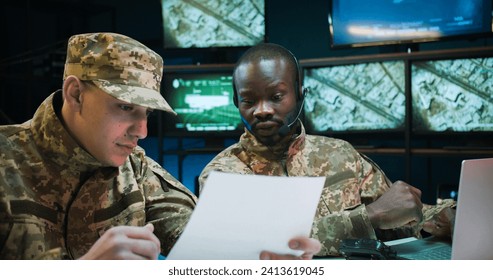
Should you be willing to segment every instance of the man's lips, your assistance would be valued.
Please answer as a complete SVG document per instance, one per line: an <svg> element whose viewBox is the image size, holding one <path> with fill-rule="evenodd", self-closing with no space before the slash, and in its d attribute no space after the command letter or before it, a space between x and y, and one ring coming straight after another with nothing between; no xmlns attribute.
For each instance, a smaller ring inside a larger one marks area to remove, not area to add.
<svg viewBox="0 0 493 280"><path fill-rule="evenodd" d="M280 125L279 123L272 121L268 121L266 122L262 122L256 123L252 129L259 135L262 136L269 136L274 134L278 132L277 131Z"/></svg>
<svg viewBox="0 0 493 280"><path fill-rule="evenodd" d="M129 153L131 153L133 150L137 145L135 144L117 144L117 145L125 150Z"/></svg>
<svg viewBox="0 0 493 280"><path fill-rule="evenodd" d="M270 121L266 122L261 122L257 123L254 125L254 129L263 130L269 130L275 128L276 128L280 125L276 122Z"/></svg>

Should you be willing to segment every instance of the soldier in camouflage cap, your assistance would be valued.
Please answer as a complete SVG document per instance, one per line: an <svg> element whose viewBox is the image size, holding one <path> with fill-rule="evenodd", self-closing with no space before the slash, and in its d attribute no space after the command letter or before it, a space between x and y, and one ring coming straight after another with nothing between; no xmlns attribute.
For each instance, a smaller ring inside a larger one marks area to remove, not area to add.
<svg viewBox="0 0 493 280"><path fill-rule="evenodd" d="M348 143L343 140L306 134L304 127L298 117L304 97L297 60L290 51L276 44L261 44L248 50L239 60L233 72L234 101L245 124L245 132L237 143L230 146L215 157L203 170L198 181L203 186L209 173L214 170L233 173L281 176L326 176L326 181L317 210L312 229L312 236L323 244L318 256L339 255L338 251L341 240L348 238L394 239L412 235L418 237L422 228L436 236L450 236L455 210L451 209L455 202L449 199L436 206L422 205L420 198L420 190L400 181L391 183L380 168L367 157L359 153Z"/></svg>
<svg viewBox="0 0 493 280"><path fill-rule="evenodd" d="M159 92L163 66L162 59L153 51L135 40L122 35L110 33L93 33L72 36L69 41L63 88L47 97L29 121L16 125L0 126L0 259L156 259L159 253L166 255L179 236L195 207L196 197L157 163L147 156L136 143L147 136L147 115L153 108L174 113Z"/></svg>

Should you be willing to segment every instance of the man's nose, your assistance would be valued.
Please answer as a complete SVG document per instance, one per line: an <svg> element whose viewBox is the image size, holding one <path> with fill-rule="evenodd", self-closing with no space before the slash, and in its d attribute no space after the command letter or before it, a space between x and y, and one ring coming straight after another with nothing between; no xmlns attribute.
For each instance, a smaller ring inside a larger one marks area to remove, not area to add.
<svg viewBox="0 0 493 280"><path fill-rule="evenodd" d="M265 118L266 116L273 115L274 113L273 107L271 106L270 102L264 101L260 101L254 112L254 117L259 118Z"/></svg>
<svg viewBox="0 0 493 280"><path fill-rule="evenodd" d="M130 129L129 132L130 135L133 136L137 137L139 139L143 139L147 137L148 130L147 129L147 115L146 117L137 119L133 124Z"/></svg>

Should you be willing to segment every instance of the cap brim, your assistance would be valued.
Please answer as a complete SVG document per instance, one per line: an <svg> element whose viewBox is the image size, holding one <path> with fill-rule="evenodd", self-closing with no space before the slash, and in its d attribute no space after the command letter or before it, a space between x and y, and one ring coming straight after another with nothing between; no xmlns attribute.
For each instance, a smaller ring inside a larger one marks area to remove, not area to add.
<svg viewBox="0 0 493 280"><path fill-rule="evenodd" d="M157 110L162 110L177 115L164 98L159 92L151 89L127 85L110 83L110 82L102 80L92 80L96 86L112 96L122 101L146 107Z"/></svg>

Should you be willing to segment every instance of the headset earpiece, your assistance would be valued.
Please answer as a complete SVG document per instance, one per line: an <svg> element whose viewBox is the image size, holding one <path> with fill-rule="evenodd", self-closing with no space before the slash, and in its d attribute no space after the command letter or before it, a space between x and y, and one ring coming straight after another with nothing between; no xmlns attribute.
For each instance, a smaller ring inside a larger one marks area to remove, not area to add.
<svg viewBox="0 0 493 280"><path fill-rule="evenodd" d="M234 74L233 77L232 81L233 93L233 102L236 108L237 107L238 109L238 96L236 88L234 78Z"/></svg>
<svg viewBox="0 0 493 280"><path fill-rule="evenodd" d="M303 88L302 91L302 93L299 98L300 101L303 101L306 96L306 95L309 91L309 89L307 88Z"/></svg>

